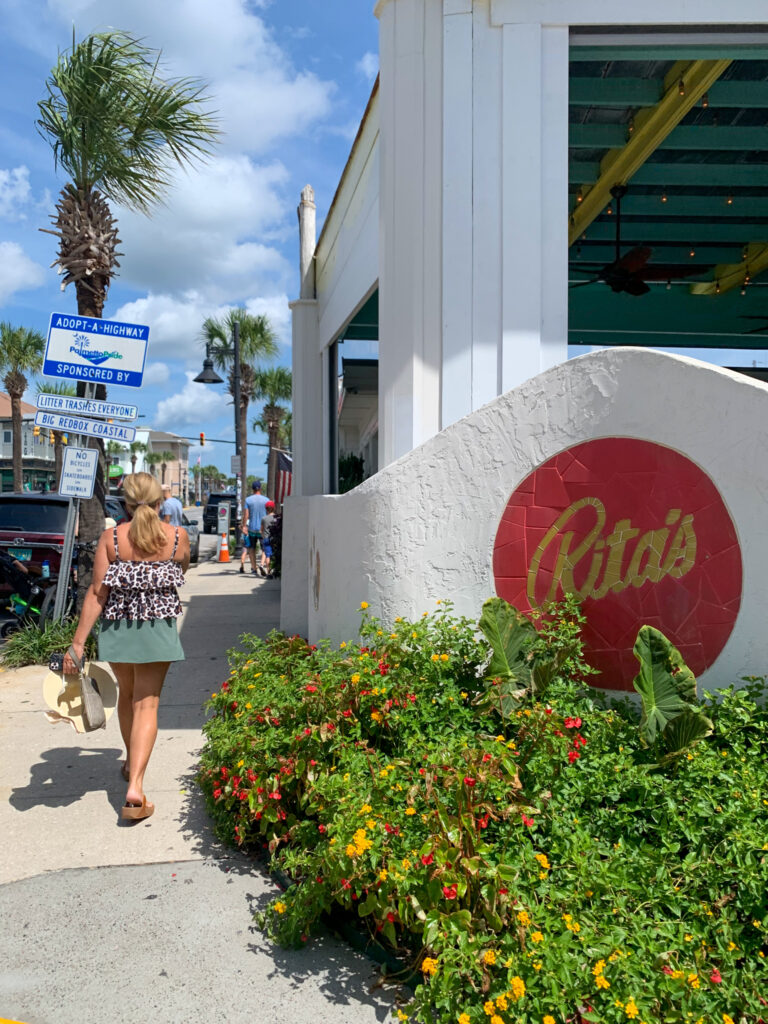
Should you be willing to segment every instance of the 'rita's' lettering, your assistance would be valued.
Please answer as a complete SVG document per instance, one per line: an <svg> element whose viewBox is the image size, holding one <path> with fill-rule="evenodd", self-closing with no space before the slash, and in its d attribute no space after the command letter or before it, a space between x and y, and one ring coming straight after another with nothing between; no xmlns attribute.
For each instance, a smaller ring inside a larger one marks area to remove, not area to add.
<svg viewBox="0 0 768 1024"><path fill-rule="evenodd" d="M647 581L655 583L667 576L680 579L693 568L696 559L697 541L693 526L694 516L690 514L681 517L682 509L671 509L666 515L664 528L647 531L635 542L641 532L632 526L630 519L618 520L608 537L603 538L606 516L604 505L597 498L587 497L575 502L560 515L541 541L530 564L527 579L527 594L531 607L538 607L556 599L558 588L564 593L572 593L583 599L588 597L599 599L610 593L619 593L629 586L639 588ZM595 524L578 544L574 544L574 531L565 529L571 519L586 507L594 508ZM545 597L537 598L537 584L542 560L549 548L557 548L550 583ZM575 582L575 573L580 566L580 583ZM677 526L670 543L670 535Z"/></svg>

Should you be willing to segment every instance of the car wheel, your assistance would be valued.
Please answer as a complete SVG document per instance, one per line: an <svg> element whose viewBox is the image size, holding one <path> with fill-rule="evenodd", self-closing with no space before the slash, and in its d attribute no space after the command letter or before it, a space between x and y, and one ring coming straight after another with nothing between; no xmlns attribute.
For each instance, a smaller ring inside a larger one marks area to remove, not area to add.
<svg viewBox="0 0 768 1024"><path fill-rule="evenodd" d="M205 525L204 523L203 528L205 534L209 534L212 532L212 528L210 527L206 524Z"/></svg>

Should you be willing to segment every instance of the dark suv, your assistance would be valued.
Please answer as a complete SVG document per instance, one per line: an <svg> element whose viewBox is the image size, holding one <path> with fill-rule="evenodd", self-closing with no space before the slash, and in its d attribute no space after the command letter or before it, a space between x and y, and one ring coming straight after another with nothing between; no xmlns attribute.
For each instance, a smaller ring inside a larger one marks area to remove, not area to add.
<svg viewBox="0 0 768 1024"><path fill-rule="evenodd" d="M210 493L203 514L203 527L204 533L208 534L217 532L219 505L224 502L230 503L230 529L234 529L239 518L237 504L237 498L235 494L227 492Z"/></svg>
<svg viewBox="0 0 768 1024"><path fill-rule="evenodd" d="M19 561L40 567L44 561L48 561L52 573L58 572L63 545L70 499L55 493L40 494L32 492L0 494L0 548Z"/></svg>

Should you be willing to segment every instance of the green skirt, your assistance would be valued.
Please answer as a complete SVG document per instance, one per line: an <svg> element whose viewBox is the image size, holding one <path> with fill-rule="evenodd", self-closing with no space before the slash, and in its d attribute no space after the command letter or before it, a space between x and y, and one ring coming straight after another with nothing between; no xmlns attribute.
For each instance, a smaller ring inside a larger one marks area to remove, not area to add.
<svg viewBox="0 0 768 1024"><path fill-rule="evenodd" d="M182 661L185 657L177 631L177 621L174 617L144 621L123 619L119 620L101 620L98 642L100 661L140 664L158 662Z"/></svg>

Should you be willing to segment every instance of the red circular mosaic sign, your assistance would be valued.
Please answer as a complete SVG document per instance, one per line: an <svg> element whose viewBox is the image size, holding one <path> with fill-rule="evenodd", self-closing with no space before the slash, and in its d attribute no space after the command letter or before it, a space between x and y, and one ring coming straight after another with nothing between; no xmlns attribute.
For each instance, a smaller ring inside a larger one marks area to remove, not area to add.
<svg viewBox="0 0 768 1024"><path fill-rule="evenodd" d="M570 592L579 595L587 621L584 632L587 660L602 673L589 680L597 687L629 691L639 667L632 650L639 628L646 623L659 629L672 641L697 676L714 663L731 633L741 604L742 558L734 524L714 483L698 466L674 450L652 442L628 438L605 438L579 444L553 457L528 476L510 497L497 532L492 560L497 594L522 611L531 611Z"/></svg>

